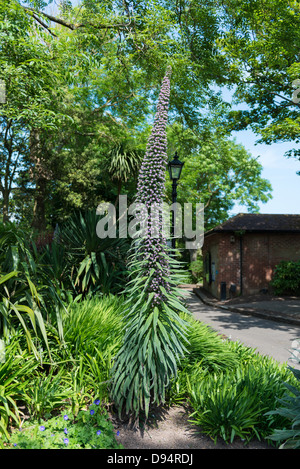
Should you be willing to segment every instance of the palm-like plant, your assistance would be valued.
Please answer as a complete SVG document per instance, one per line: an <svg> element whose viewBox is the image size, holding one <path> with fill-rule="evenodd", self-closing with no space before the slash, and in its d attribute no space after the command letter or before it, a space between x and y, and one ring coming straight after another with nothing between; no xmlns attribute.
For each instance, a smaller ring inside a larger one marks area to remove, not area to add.
<svg viewBox="0 0 300 469"><path fill-rule="evenodd" d="M79 293L84 295L95 292L108 293L118 293L123 287L126 276L126 266L125 261L128 245L126 239L112 238L100 239L97 234L96 230L96 226L101 216L96 214L96 210L88 210L90 211L74 213L60 228L58 239L58 243L64 248L65 258L73 284Z"/></svg>
<svg viewBox="0 0 300 469"><path fill-rule="evenodd" d="M116 205L121 192L122 184L127 181L132 177L137 176L143 157L143 153L139 150L122 144L116 146L110 151L109 155L111 159L109 170L110 176L111 174L111 179L117 181L118 191L117 198Z"/></svg>

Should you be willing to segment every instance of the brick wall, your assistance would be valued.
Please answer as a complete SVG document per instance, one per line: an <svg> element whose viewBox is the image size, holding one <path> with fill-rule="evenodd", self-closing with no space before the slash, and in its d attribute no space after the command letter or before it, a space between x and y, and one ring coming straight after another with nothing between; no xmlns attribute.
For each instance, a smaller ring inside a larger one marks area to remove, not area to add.
<svg viewBox="0 0 300 469"><path fill-rule="evenodd" d="M242 294L253 294L258 292L263 289L270 289L269 283L272 278L275 267L281 260L300 260L300 233L245 233L241 238L233 233L215 233L209 236L205 237L203 248L203 258L205 259L206 253L210 251L211 261L215 267L215 277L209 284L204 278L204 288L220 299L221 287L221 282L226 282L226 286L227 298L232 295L229 290L231 285L235 285L236 289L235 295L240 294L242 287ZM242 247L242 265L241 263L240 250Z"/></svg>

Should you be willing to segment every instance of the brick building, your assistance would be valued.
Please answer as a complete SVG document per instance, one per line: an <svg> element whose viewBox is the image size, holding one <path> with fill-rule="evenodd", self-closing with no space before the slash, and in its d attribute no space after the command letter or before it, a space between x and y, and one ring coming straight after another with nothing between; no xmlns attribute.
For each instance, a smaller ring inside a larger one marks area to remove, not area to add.
<svg viewBox="0 0 300 469"><path fill-rule="evenodd" d="M300 260L300 215L238 214L222 224L206 232L204 236L203 252L204 268L204 278L203 287L217 298L224 299L232 296L253 294L270 289L269 284L272 278L275 266L282 260L290 260L295 261Z"/></svg>

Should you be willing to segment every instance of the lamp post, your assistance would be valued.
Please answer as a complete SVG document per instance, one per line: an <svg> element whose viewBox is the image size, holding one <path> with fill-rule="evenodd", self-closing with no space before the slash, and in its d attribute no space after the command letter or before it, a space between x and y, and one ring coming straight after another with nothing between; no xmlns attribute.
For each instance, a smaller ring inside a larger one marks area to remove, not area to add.
<svg viewBox="0 0 300 469"><path fill-rule="evenodd" d="M177 150L175 153L174 159L168 163L168 167L170 179L172 180L172 204L175 204L177 200L177 183L180 177L183 165L185 164L178 159ZM171 238L172 248L174 252L176 246L175 239L174 234L175 236L175 206L172 212Z"/></svg>

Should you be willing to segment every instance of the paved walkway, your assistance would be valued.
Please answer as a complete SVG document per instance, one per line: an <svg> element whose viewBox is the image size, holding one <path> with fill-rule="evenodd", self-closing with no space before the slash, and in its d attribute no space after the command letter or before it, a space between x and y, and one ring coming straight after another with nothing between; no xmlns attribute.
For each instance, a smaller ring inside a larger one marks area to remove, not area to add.
<svg viewBox="0 0 300 469"><path fill-rule="evenodd" d="M257 304L254 307L253 303L241 306L239 303L239 308L225 306L221 305L193 292L193 288L185 288L188 292L188 306L195 318L209 325L215 330L223 334L232 340L239 341L245 345L255 349L261 354L270 356L280 363L284 363L296 368L300 369L300 365L298 361L290 358L294 352L293 348L298 342L300 347L300 313L298 324L295 311L294 307L293 319L284 321L282 317L283 308L280 309L278 304L277 318L274 309L270 310L268 315L267 305Z"/></svg>

